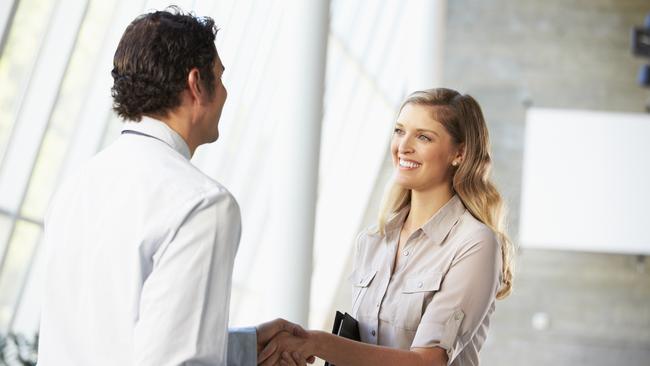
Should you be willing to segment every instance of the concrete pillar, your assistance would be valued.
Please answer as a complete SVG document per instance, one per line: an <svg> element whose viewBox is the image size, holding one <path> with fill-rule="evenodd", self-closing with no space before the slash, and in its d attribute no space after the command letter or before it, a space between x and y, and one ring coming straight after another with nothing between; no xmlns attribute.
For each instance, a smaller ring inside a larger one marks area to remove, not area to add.
<svg viewBox="0 0 650 366"><path fill-rule="evenodd" d="M444 86L443 81L445 36L446 36L447 0L412 0L405 3L409 5L412 22L410 22L411 32L407 37L412 62L410 68L407 93L417 90L440 87Z"/></svg>
<svg viewBox="0 0 650 366"><path fill-rule="evenodd" d="M271 262L267 293L266 313L273 317L279 316L306 326L308 321L315 215L317 196L321 126L323 111L324 79L329 21L329 0L287 0L283 18L278 72L282 72L282 85L278 85L279 99L277 128L274 137L274 149L273 176L271 205L271 237L266 243L273 246L273 258L268 258Z"/></svg>

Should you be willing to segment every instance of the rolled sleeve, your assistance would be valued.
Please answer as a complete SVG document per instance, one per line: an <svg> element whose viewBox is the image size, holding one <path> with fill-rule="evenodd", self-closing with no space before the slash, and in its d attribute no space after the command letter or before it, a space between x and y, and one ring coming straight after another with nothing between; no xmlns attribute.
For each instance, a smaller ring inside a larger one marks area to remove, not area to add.
<svg viewBox="0 0 650 366"><path fill-rule="evenodd" d="M426 307L412 343L411 347L442 347L447 351L449 365L456 358L483 323L494 304L499 283L499 278L501 267L501 260L499 244L491 230L487 229L474 236L474 240L466 245L454 259L447 273L444 277L440 288Z"/></svg>

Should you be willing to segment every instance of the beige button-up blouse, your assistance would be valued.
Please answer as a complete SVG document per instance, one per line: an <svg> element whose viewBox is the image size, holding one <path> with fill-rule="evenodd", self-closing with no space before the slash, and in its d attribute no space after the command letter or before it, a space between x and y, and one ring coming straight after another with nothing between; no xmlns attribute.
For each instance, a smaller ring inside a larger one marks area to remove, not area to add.
<svg viewBox="0 0 650 366"><path fill-rule="evenodd" d="M353 287L353 303L352 314L359 322L362 342L403 349L440 346L446 350L449 358L449 365L479 365L478 354L486 338L490 316L495 308L496 293L500 283L501 263L500 247L493 231L469 214L459 197L455 195L424 225L409 237L400 253L396 253L398 246L399 234L410 207L402 209L386 223L385 235L378 234L376 229L369 229L359 235L353 273L350 277ZM398 261L398 268L393 269L396 254L403 257Z"/></svg>

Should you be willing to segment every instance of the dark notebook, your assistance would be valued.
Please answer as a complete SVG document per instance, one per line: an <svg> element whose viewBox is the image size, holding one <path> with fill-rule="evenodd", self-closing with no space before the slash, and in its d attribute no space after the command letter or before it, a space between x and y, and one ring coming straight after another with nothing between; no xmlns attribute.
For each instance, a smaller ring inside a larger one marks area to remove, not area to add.
<svg viewBox="0 0 650 366"><path fill-rule="evenodd" d="M343 314L337 310L335 317L332 333L343 337L357 341L361 341L360 336L358 321L351 316L347 313ZM325 366L336 366L328 362L325 362Z"/></svg>

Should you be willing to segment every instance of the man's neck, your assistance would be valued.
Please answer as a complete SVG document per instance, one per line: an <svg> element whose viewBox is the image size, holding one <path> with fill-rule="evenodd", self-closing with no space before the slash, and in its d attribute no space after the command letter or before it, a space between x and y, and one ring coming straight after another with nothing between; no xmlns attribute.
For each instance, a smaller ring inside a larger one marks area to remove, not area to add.
<svg viewBox="0 0 650 366"><path fill-rule="evenodd" d="M149 115L149 117L153 118L160 121L164 123L171 129L179 135L187 145L190 152L190 157L193 156L196 149L201 144L195 143L190 132L190 128L191 124L186 117L185 117L173 112L168 112L167 115L162 116L158 115Z"/></svg>

